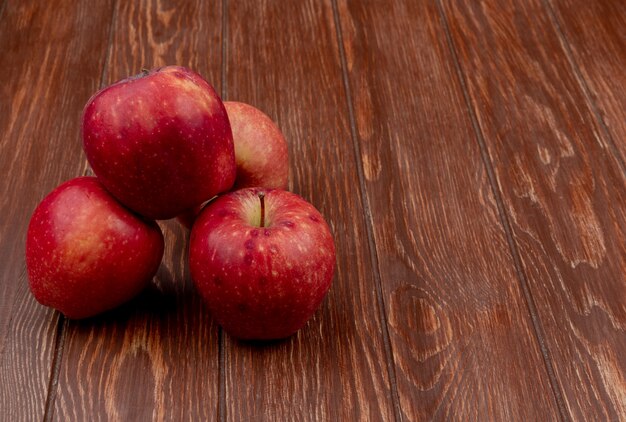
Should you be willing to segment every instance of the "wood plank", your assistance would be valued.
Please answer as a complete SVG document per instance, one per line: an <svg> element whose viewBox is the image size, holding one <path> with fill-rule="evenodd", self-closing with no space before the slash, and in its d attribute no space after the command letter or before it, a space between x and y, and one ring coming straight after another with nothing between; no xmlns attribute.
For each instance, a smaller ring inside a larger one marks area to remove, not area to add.
<svg viewBox="0 0 626 422"><path fill-rule="evenodd" d="M381 273L403 419L411 420L557 420L559 413L548 375L490 184L467 110L436 2L425 1L367 2L340 0L339 7L348 75L365 184L367 190Z"/></svg>
<svg viewBox="0 0 626 422"><path fill-rule="evenodd" d="M55 410L59 420L216 420L218 408L218 330L193 288L189 275L186 254L189 234L174 221L162 222L166 243L164 260L151 286L132 302L105 315L85 321L68 323ZM219 2L175 1L117 2L109 63L105 70L105 85L144 69L170 64L178 64L189 67L201 73L219 89L221 77L221 6Z"/></svg>
<svg viewBox="0 0 626 422"><path fill-rule="evenodd" d="M112 1L103 1L98 3L69 1L46 2L10 0L2 3L0 23L0 80L0 172L2 179L0 186L0 313L0 420L43 420L49 381L55 355L55 339L57 334L58 314L36 303L29 291L24 260L25 235L30 216L39 201L59 183L72 177L79 171L82 161L79 133L80 114L84 104L98 84L104 57L103 51L107 44Z"/></svg>
<svg viewBox="0 0 626 422"><path fill-rule="evenodd" d="M520 2L510 0L467 2L449 0L443 4L473 109L491 161L523 267L545 334L545 339L568 413L575 420L626 420L626 308L624 297L626 285L626 179L611 151L606 149L606 139L586 101L544 4L539 0Z"/></svg>
<svg viewBox="0 0 626 422"><path fill-rule="evenodd" d="M581 86L587 91L592 103L609 135L609 140L615 143L621 155L622 164L626 159L626 97L624 93L626 85L626 7L623 2L614 0L549 0L550 9L555 14L558 27L564 36L564 47L571 57L576 70L579 74Z"/></svg>
<svg viewBox="0 0 626 422"><path fill-rule="evenodd" d="M275 119L287 138L291 157L291 190L301 195L318 207L329 223L337 245L337 272L329 295L311 322L297 334L283 341L267 345L241 343L227 337L225 342L226 414L228 420L254 421L261 420L394 420L394 407L383 334L384 326L379 313L375 272L371 260L350 132L331 2L287 1L228 2L228 43L227 98L254 104Z"/></svg>

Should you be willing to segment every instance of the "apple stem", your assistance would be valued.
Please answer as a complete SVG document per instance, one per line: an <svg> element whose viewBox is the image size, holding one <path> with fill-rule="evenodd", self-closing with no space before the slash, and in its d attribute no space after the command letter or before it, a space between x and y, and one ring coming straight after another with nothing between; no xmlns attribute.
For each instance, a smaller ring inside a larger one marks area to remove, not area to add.
<svg viewBox="0 0 626 422"><path fill-rule="evenodd" d="M142 71L141 69L143 76L147 76L149 74L149 70L145 68L142 68Z"/></svg>
<svg viewBox="0 0 626 422"><path fill-rule="evenodd" d="M260 201L261 206L260 221L260 227L265 227L265 203L264 199L265 197L265 193L263 192L259 192L258 194Z"/></svg>

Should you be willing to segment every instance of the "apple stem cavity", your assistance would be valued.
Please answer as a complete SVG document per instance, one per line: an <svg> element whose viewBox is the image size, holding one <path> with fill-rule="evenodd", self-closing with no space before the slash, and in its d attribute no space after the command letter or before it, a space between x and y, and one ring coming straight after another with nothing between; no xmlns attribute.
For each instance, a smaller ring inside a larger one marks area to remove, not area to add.
<svg viewBox="0 0 626 422"><path fill-rule="evenodd" d="M264 192L260 192L259 191L258 196L260 200L261 209L260 216L260 227L265 227L265 202L264 197L265 199L265 194Z"/></svg>

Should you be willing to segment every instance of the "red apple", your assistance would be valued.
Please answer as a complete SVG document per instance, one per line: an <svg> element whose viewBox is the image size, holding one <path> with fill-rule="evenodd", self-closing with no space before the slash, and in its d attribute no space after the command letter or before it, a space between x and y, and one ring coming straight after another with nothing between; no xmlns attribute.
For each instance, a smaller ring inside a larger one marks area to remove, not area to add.
<svg viewBox="0 0 626 422"><path fill-rule="evenodd" d="M335 267L335 247L329 228L320 213L310 204L300 197L287 191L256 188L247 188L218 197L201 212L192 229L189 254L191 277L217 322L232 336L243 339L274 339L288 337L302 327L317 309L330 287Z"/></svg>
<svg viewBox="0 0 626 422"><path fill-rule="evenodd" d="M233 190L249 187L260 187L282 189L287 189L289 170L289 161L287 145L283 134L270 117L258 109L245 103L231 101L224 103L232 128L237 168L237 174ZM182 212L177 218L184 227L190 229L202 206L197 206Z"/></svg>
<svg viewBox="0 0 626 422"><path fill-rule="evenodd" d="M176 217L177 221L184 227L190 231L195 220L204 207L213 200L218 197L214 197L200 205L186 211L180 214Z"/></svg>
<svg viewBox="0 0 626 422"><path fill-rule="evenodd" d="M230 189L234 183L236 170L232 133L224 105L213 88L199 75L183 67L168 66L125 79L99 91L88 102L83 113L82 128L83 146L90 164L102 184L119 200L129 208L149 218L156 219L171 218L202 203L219 193Z"/></svg>
<svg viewBox="0 0 626 422"><path fill-rule="evenodd" d="M177 216L176 219L182 226L190 231L196 218L202 209L202 205L201 205L185 211Z"/></svg>
<svg viewBox="0 0 626 422"><path fill-rule="evenodd" d="M26 262L31 291L37 300L44 305L57 309L70 318L82 318L89 317L118 306L138 294L152 278L158 269L164 251L164 240L160 229L155 222L145 220L128 210L115 200L94 177L79 177L71 180L61 185L49 194L36 208L29 225L26 244Z"/></svg>
<svg viewBox="0 0 626 422"><path fill-rule="evenodd" d="M249 187L258 187L286 189L289 175L289 161L287 145L284 137L281 131L267 115L253 106L244 103L231 101L224 103L232 129L235 148L235 155L237 167L237 175L234 189Z"/></svg>

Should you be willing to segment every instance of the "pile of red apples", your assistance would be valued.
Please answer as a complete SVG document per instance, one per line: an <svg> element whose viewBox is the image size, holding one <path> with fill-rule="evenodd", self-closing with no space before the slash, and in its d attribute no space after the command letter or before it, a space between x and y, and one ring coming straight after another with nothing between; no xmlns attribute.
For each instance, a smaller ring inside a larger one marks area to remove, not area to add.
<svg viewBox="0 0 626 422"><path fill-rule="evenodd" d="M317 309L330 287L335 267L335 247L328 225L315 207L297 195L286 191L289 171L287 145L281 132L268 116L252 106L235 102L222 102L212 86L199 75L182 67L168 66L122 80L95 93L85 106L82 119L82 138L84 151L96 177L79 177L63 183L42 200L34 212L27 232L26 259L30 288L36 300L74 319L87 318L114 308L136 296L153 278L161 262L164 249L163 233L155 220L176 218L191 229L188 258L192 280L214 318L231 336L244 339L273 339L287 337L301 328Z"/></svg>

